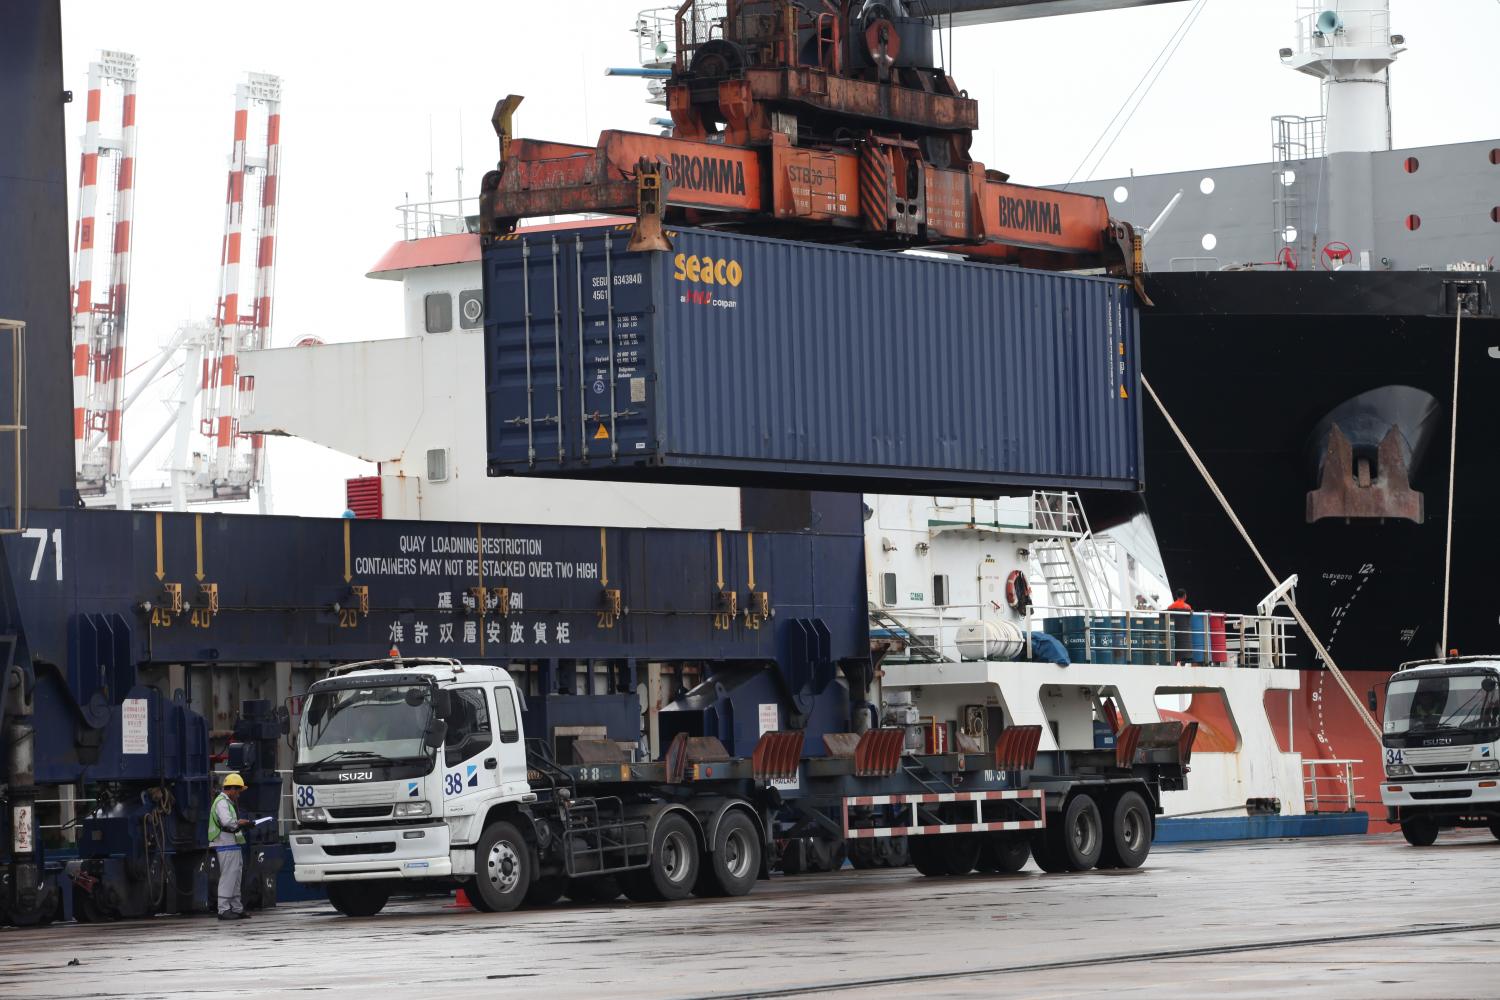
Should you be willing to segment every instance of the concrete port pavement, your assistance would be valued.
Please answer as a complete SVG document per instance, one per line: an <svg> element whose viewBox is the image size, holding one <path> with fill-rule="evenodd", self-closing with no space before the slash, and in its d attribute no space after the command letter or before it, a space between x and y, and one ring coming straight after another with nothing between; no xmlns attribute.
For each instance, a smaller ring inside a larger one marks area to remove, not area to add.
<svg viewBox="0 0 1500 1000"><path fill-rule="evenodd" d="M1500 844L1487 834L1447 834L1434 849L1410 849L1398 836L1158 847L1142 870L1045 877L1030 867L1021 875L928 879L907 868L773 880L744 898L649 905L571 906L493 915L448 909L437 899L398 901L375 919L347 920L322 904L293 904L233 925L202 918L167 918L127 923L0 931L0 994L7 998L124 996L181 998L313 994L332 1000L471 996L571 998L874 997L1242 997L1458 998L1500 996L1500 907L1495 902Z"/></svg>

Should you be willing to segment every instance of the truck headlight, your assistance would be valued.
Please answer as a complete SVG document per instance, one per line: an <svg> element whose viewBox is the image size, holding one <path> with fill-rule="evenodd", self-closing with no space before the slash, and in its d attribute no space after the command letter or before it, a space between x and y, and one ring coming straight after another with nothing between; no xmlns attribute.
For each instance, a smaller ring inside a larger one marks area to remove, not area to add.
<svg viewBox="0 0 1500 1000"><path fill-rule="evenodd" d="M317 823L326 822L328 818L326 811L323 807L306 807L296 809L296 815L298 823Z"/></svg>
<svg viewBox="0 0 1500 1000"><path fill-rule="evenodd" d="M1399 777L1412 775L1413 771L1411 765L1399 764L1388 764L1385 769L1387 777Z"/></svg>
<svg viewBox="0 0 1500 1000"><path fill-rule="evenodd" d="M398 819L403 818L422 817L431 815L431 806L429 802L423 801L421 802L405 802L396 804L394 811L394 817Z"/></svg>
<svg viewBox="0 0 1500 1000"><path fill-rule="evenodd" d="M1500 760L1482 760L1471 762L1469 767L1470 773L1485 773L1500 772Z"/></svg>

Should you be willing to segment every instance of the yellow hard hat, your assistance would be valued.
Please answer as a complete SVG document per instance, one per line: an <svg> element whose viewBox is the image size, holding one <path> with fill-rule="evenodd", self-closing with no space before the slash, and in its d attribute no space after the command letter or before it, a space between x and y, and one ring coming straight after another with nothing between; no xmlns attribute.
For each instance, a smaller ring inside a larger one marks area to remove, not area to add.
<svg viewBox="0 0 1500 1000"><path fill-rule="evenodd" d="M223 788L245 788L245 783L241 776L235 772L231 772L223 779Z"/></svg>

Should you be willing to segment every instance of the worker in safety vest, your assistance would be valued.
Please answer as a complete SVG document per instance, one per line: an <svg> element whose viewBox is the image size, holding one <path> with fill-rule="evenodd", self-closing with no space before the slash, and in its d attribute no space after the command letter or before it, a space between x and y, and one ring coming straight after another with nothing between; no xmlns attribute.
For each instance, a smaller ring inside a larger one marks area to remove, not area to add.
<svg viewBox="0 0 1500 1000"><path fill-rule="evenodd" d="M211 807L208 830L210 845L216 853L219 869L217 911L219 920L236 920L250 917L243 909L241 898L244 835L239 831L252 825L251 821L240 819L237 814L237 801L246 784L238 773L231 772L225 777L221 794L216 797Z"/></svg>
<svg viewBox="0 0 1500 1000"><path fill-rule="evenodd" d="M1176 598L1168 607L1170 629L1173 651L1173 663L1181 663L1191 658L1192 653L1188 639L1188 630L1193 609L1187 600L1187 590L1179 588L1176 592Z"/></svg>

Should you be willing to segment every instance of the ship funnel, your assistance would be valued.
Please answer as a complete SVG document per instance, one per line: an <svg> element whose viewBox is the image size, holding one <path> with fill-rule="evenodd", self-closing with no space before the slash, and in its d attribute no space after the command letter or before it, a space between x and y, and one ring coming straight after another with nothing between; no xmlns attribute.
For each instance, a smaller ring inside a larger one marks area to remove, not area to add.
<svg viewBox="0 0 1500 1000"><path fill-rule="evenodd" d="M1316 31L1322 35L1336 34L1344 29L1344 23L1338 12L1331 10L1326 10L1317 16L1316 25Z"/></svg>

